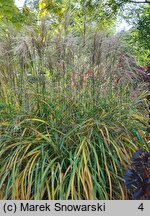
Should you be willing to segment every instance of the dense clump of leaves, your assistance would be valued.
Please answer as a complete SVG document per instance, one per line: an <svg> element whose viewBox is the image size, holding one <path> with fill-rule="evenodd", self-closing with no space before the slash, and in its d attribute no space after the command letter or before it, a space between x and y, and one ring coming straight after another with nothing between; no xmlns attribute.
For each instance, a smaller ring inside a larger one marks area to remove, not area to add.
<svg viewBox="0 0 150 216"><path fill-rule="evenodd" d="M124 177L126 187L131 191L132 195L132 199L134 199L136 200L141 198L148 199L149 201L150 197L150 152L148 153L142 153L142 150L138 150L131 159L132 163L131 164L131 168L127 170L127 171Z"/></svg>

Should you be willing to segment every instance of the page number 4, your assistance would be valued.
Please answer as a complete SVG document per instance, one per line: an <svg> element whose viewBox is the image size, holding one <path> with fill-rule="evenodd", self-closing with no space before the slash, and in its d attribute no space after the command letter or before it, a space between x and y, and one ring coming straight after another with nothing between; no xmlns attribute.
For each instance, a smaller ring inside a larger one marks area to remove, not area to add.
<svg viewBox="0 0 150 216"><path fill-rule="evenodd" d="M141 203L138 208L139 210L143 211L144 209L143 203Z"/></svg>

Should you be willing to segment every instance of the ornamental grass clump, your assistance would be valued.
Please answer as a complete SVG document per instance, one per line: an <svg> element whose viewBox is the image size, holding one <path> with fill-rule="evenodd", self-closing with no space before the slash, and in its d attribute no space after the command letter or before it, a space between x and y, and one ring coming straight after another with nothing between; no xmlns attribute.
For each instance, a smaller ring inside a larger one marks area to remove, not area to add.
<svg viewBox="0 0 150 216"><path fill-rule="evenodd" d="M0 78L0 104L1 108L0 117L0 199L18 199L29 200L46 199L50 200L67 199L85 200L94 199L128 199L122 177L130 157L136 151L144 146L145 151L149 151L143 130L147 127L144 114L146 110L143 101L144 95L138 96L133 89L135 70L131 64L130 57L126 55L124 46L118 36L110 36L104 32L91 32L86 34L86 40L84 46L82 38L72 32L66 35L60 32L53 32L46 24L43 33L40 28L23 28L19 33L14 32L13 38L1 29L0 40Z"/></svg>
<svg viewBox="0 0 150 216"><path fill-rule="evenodd" d="M127 164L131 155L139 148L145 145L145 151L148 151L148 146L144 139L142 134L139 129L143 125L137 121L132 114L138 112L129 100L127 102L125 92L120 92L114 93L110 92L107 97L102 95L95 106L91 103L91 99L87 97L80 104L80 98L76 98L74 103L67 99L64 105L55 95L46 101L45 103L41 101L40 105L41 113L34 113L30 116L16 115L11 122L7 122L8 125L4 124L0 139L0 199L18 199L29 200L46 199L50 200L59 199L75 199L79 200L100 199L104 200L127 199L122 177Z"/></svg>

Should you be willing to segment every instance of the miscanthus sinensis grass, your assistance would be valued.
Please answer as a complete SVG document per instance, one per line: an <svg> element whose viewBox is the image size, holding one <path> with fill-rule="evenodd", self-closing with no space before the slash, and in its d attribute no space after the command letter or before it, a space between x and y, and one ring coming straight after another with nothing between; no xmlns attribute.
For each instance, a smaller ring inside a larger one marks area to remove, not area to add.
<svg viewBox="0 0 150 216"><path fill-rule="evenodd" d="M45 37L43 40L41 30L32 27L24 28L18 33L11 29L9 34L1 29L0 36L1 45L0 56L1 71L0 91L0 120L1 124L0 131L0 199L128 199L123 182L123 175L132 154L140 148L148 152L149 144L145 139L144 131L147 127L146 118L147 107L144 103L144 95L134 90L138 86L135 74L136 66L130 57L123 54L125 50L117 36L108 37L106 32L92 32L86 35L86 41L83 47L82 38L77 35L70 34L66 36L56 31L54 35L45 25L44 30ZM119 59L119 55L124 57Z"/></svg>
<svg viewBox="0 0 150 216"><path fill-rule="evenodd" d="M99 95L99 99L94 106L90 97L82 98L82 104L80 98L72 100L67 98L63 95L60 97L47 96L47 101L40 100L40 111L35 107L35 112L29 115L14 114L12 120L6 122L3 120L0 143L0 163L1 167L0 178L0 198L3 199L125 199L127 198L123 183L123 179L124 171L127 167L129 159L133 153L140 148L148 150L148 144L145 140L142 128L146 128L144 118L140 115L133 102L126 98L126 92L117 92L108 93L107 97ZM63 104L62 100L65 100L65 104Z"/></svg>

